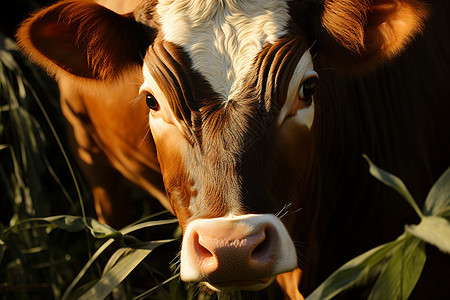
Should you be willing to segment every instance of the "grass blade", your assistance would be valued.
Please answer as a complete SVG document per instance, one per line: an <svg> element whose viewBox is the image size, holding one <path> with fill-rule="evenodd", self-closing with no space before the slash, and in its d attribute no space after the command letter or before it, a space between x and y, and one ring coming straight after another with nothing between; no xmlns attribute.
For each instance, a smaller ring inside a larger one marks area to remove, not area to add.
<svg viewBox="0 0 450 300"><path fill-rule="evenodd" d="M123 256L109 271L105 273L95 285L95 286L79 298L83 300L92 299L103 299L132 272L143 259L153 250L159 246L171 241L173 240L163 240L161 241L153 241L140 246L138 249L134 249L128 248L129 253ZM121 253L123 251L119 249Z"/></svg>
<svg viewBox="0 0 450 300"><path fill-rule="evenodd" d="M377 247L351 260L342 266L329 277L310 295L305 300L323 300L330 299L340 293L357 285L363 284L367 282L369 275L376 276L370 271L383 269L383 264L387 264L386 260L403 240L406 237L403 235L396 240L386 244Z"/></svg>
<svg viewBox="0 0 450 300"><path fill-rule="evenodd" d="M78 299L80 300L103 299L110 294L115 287L126 278L129 274L152 250L136 249L131 252L120 260L112 269L103 276L100 279L95 285L95 286Z"/></svg>
<svg viewBox="0 0 450 300"><path fill-rule="evenodd" d="M450 254L450 223L445 219L440 217L434 216L424 217L421 222L417 225L409 225L405 226L406 231L411 234L435 246L445 253Z"/></svg>
<svg viewBox="0 0 450 300"><path fill-rule="evenodd" d="M104 243L94 254L85 265L63 294L62 300L66 300L69 296L72 291L94 262L114 241L115 240L111 238ZM128 226L121 230L119 232L123 235L129 234L133 232L141 229L150 227L176 223L178 219L170 219L168 220L149 221L141 224L136 224L132 226ZM173 240L168 240L164 242L172 241Z"/></svg>
<svg viewBox="0 0 450 300"><path fill-rule="evenodd" d="M86 273L87 271L99 256L114 242L114 239L109 239L98 248L96 252L92 256L87 263L86 263L78 274L65 291L61 299L64 300L68 299L69 296L72 291L81 279Z"/></svg>
<svg viewBox="0 0 450 300"><path fill-rule="evenodd" d="M369 300L384 299L407 299L415 286L422 272L426 260L425 249L425 243L416 237L408 236L404 241L394 252L387 266L378 278L369 296Z"/></svg>
<svg viewBox="0 0 450 300"><path fill-rule="evenodd" d="M369 164L369 173L377 179L383 183L389 186L398 192L403 198L407 200L407 201L419 216L421 218L425 217L424 216L421 210L420 210L412 196L401 179L396 176L389 173L376 166L368 157L365 153L363 156Z"/></svg>
<svg viewBox="0 0 450 300"><path fill-rule="evenodd" d="M2 262L4 254L6 250L6 246L5 244L1 239L0 241L0 263Z"/></svg>
<svg viewBox="0 0 450 300"><path fill-rule="evenodd" d="M140 300L145 299L151 294L157 290L157 289L175 279L179 277L179 274L176 274L164 281L160 284L150 289L134 298L132 299L135 300Z"/></svg>
<svg viewBox="0 0 450 300"><path fill-rule="evenodd" d="M441 176L436 182L431 189L426 199L424 206L424 215L439 215L445 211L449 209L450 203L450 167Z"/></svg>

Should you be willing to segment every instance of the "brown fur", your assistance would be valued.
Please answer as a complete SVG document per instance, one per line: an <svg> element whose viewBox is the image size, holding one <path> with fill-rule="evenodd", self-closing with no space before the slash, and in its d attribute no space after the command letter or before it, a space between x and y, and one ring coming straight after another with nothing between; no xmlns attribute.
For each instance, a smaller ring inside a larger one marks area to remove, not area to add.
<svg viewBox="0 0 450 300"><path fill-rule="evenodd" d="M35 14L23 23L17 34L20 46L39 64L58 79L61 97L61 107L67 122L67 131L71 150L93 190L98 219L119 229L129 223L132 211L127 199L134 185L139 186L162 202L167 201L156 156L156 150L152 137L148 135L148 113L145 102L133 103L142 82L140 66L146 49L120 47L116 47L116 41L129 46L144 34L147 45L151 41L148 34L152 29L143 30L140 24L133 24L133 15L120 16L94 3L87 1L62 1ZM96 27L87 25L93 21L97 23L105 18L109 27L102 26ZM67 31L67 41L56 36L60 30ZM149 3L136 11L136 19L142 19L142 11ZM99 36L103 38L112 37L102 47L98 44L101 40ZM103 33L108 32L133 32L116 36ZM133 11L135 3L131 2L124 11ZM78 42L80 48L73 48L76 39L82 39ZM48 41L44 43L35 43L38 38ZM60 51L50 60L49 54ZM93 34L92 42L84 38ZM88 69L91 64L97 71L93 72ZM107 60L100 59L103 54L107 54ZM75 69L79 70L74 75L69 71ZM86 51L82 47L86 47L92 50ZM73 24L66 28L66 23ZM99 48L94 51L96 43ZM146 21L152 25L151 20Z"/></svg>
<svg viewBox="0 0 450 300"><path fill-rule="evenodd" d="M371 72L349 78L346 59L339 63L321 47L317 47L316 67L323 85L318 91L316 116L313 136L315 148L312 179L309 188L313 192L310 199L314 206L304 206L297 227L299 232L313 233L299 240L308 240L307 249L308 263L304 266L301 284L304 295L308 295L316 286L346 261L376 246L394 239L404 231L404 224L415 224L420 220L402 198L369 175L366 162L358 157L364 153L383 168L399 176L405 183L421 207L431 186L450 164L449 124L450 102L446 100L450 92L449 84L450 42L444 37L449 36L450 2L429 1L431 16L423 33L401 56ZM431 247L427 247L428 257L424 272L410 299L439 298L449 293L449 274L450 260ZM356 295L347 295L340 299L350 299Z"/></svg>
<svg viewBox="0 0 450 300"><path fill-rule="evenodd" d="M390 191L369 177L365 163L359 157L364 152L380 165L404 178L416 199L423 199L431 184L449 164L448 123L448 88L449 42L441 38L448 35L448 5L435 1L436 23L425 31L425 39L389 68L384 66L375 73L348 79L347 74L372 69L400 52L422 28L429 9L418 1L364 1L291 1L294 19L285 40L265 47L254 62L254 68L246 82L248 89L225 106L211 90L205 80L189 68L191 64L181 49L158 38L147 54L152 65L152 74L157 77L176 117L187 125L194 150L179 143L172 134L155 143L151 135L142 142L147 130L146 110L143 101L130 105L142 80L137 69L142 60L140 51L147 47L136 40L144 34L151 43L158 24L151 14L155 2L150 2L150 12L139 11L135 18L150 26L149 35L128 16L119 16L86 2L64 2L35 15L19 31L20 45L59 79L63 111L70 124L69 133L72 148L93 188L100 218L116 227L124 225L128 204L123 202L131 181L163 201L161 171L166 190L182 225L197 217L221 216L228 212L278 212L285 203L295 202L291 210L303 209L283 219L296 241L306 241L308 259L303 264L302 287L306 294L337 267L353 256L396 237L403 229L403 224L417 222L411 210ZM283 103L285 88L291 72L291 65L306 48L312 46L317 55L316 64L324 85L316 102L316 116L312 132L287 121L284 133L275 140L271 128L278 109ZM436 293L446 286L445 264L433 263L435 255L430 258L432 271L425 270L426 279L419 282L419 294L421 285ZM186 208L192 195L210 201L196 205L191 214ZM104 18L116 31L117 37L109 34L106 25L88 26ZM286 281L285 292L295 290L295 276ZM58 49L73 51L76 55L68 60ZM86 83L91 79L103 79L105 83ZM114 47L118 38L124 47ZM82 38L93 33L93 41ZM135 33L119 34L131 29ZM203 188L192 188L200 182ZM57 20L71 24L66 27ZM55 48L60 42L65 48ZM72 82L79 82L81 90ZM290 40L294 36L302 41Z"/></svg>
<svg viewBox="0 0 450 300"><path fill-rule="evenodd" d="M189 145L183 146L177 141L167 143L167 133L160 142L156 141L166 187L182 228L190 218L226 216L230 212L239 214L249 212L275 212L281 210L284 204L283 199L295 199L295 193L289 194L278 191L279 201L269 187L273 187L270 183L272 168L266 169L271 164L281 169L280 162L272 157L274 152L270 142L274 134L273 125L286 96L287 86L295 66L305 49L298 40L285 38L273 45L268 45L260 55L254 68L248 76L245 91L237 98L225 103L210 89L206 80L190 68L191 62L182 50L170 43L157 39L149 49L146 58L152 76L159 83L175 116L184 123L186 130L185 134ZM189 205L191 182L197 183L197 198L214 200L203 201L194 211ZM294 182L293 186L304 185L295 180L306 177L296 174L293 178ZM294 163L295 159L281 164L284 168ZM307 173L308 168L301 164L301 174ZM267 188L261 188L261 182L267 182ZM175 154L172 149L178 149Z"/></svg>
<svg viewBox="0 0 450 300"><path fill-rule="evenodd" d="M69 74L88 79L109 80L117 78L122 75L122 71L135 64L141 65L143 56L155 33L153 28L144 28L135 22L132 14L121 16L97 4L87 1L63 1L41 11L25 21L21 26L17 34L19 46L29 54L33 60L47 69L50 74L59 76ZM137 48L121 47L116 47L130 42ZM114 47L117 50L111 51ZM61 74L62 70L66 71Z"/></svg>
<svg viewBox="0 0 450 300"><path fill-rule="evenodd" d="M302 273L302 271L298 268L293 271L281 274L277 276L277 281L281 288L285 291L285 295L284 299L287 300L304 300L304 298L300 293L298 290L297 286L299 285L301 279Z"/></svg>
<svg viewBox="0 0 450 300"><path fill-rule="evenodd" d="M364 71L372 68L399 54L411 40L421 32L424 26L424 22L429 15L429 8L425 3L413 0L396 0L392 1L380 0L363 0L359 1L349 0L327 0L325 1L293 1L292 6L295 22L299 24L300 29L311 39L310 43L317 45L320 55L329 58L334 67L340 67L348 73Z"/></svg>

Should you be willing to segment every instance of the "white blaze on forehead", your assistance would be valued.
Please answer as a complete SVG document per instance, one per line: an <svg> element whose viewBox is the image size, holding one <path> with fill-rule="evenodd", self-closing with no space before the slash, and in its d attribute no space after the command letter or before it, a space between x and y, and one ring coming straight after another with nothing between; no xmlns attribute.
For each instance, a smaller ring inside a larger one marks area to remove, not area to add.
<svg viewBox="0 0 450 300"><path fill-rule="evenodd" d="M190 55L194 68L202 74L209 82L214 90L227 100L233 97L233 93L238 93L243 80L248 72L255 57L265 44L274 42L285 33L285 28L289 18L287 0L161 0L156 8L161 22L164 39L180 46Z"/></svg>

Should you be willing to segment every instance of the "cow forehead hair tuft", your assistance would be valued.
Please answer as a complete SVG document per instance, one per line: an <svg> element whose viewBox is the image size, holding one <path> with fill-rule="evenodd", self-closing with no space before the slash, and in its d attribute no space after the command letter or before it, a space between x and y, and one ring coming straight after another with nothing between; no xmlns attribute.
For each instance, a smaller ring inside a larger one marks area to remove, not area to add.
<svg viewBox="0 0 450 300"><path fill-rule="evenodd" d="M163 1L159 2L156 8L164 39L182 47L189 55L192 61L194 69L198 71L208 80L215 92L219 94L224 101L231 99L233 95L239 93L240 87L257 55L267 43L273 43L286 33L286 28L290 18L289 16L287 0L257 0L247 1L225 0L221 1L195 0Z"/></svg>

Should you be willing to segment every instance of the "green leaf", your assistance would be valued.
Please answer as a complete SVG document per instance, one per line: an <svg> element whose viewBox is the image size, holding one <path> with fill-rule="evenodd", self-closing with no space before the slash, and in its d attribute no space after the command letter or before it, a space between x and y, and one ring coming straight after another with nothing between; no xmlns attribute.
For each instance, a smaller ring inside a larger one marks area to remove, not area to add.
<svg viewBox="0 0 450 300"><path fill-rule="evenodd" d="M178 273L170 277L158 285L157 285L141 294L133 298L133 300L139 300L148 299L149 294L150 295L162 286L166 284L179 277L180 274Z"/></svg>
<svg viewBox="0 0 450 300"><path fill-rule="evenodd" d="M81 279L86 273L87 271L99 256L114 242L114 239L109 239L103 243L96 251L94 254L83 267L80 272L79 272L75 278L67 288L64 293L61 299L63 300L67 300L71 297L71 293L72 291Z"/></svg>
<svg viewBox="0 0 450 300"><path fill-rule="evenodd" d="M426 260L425 249L425 243L416 237L410 236L398 247L397 247L385 269L378 278L369 296L369 300L386 299L407 299L415 286L421 274Z"/></svg>
<svg viewBox="0 0 450 300"><path fill-rule="evenodd" d="M441 217L446 219L450 221L450 206L448 206L448 207L439 211L438 215Z"/></svg>
<svg viewBox="0 0 450 300"><path fill-rule="evenodd" d="M172 219L162 220L160 220L143 222L143 223L126 226L126 227L120 230L120 232L124 235L128 234L135 231L156 226L166 225L176 223L179 221L175 218Z"/></svg>
<svg viewBox="0 0 450 300"><path fill-rule="evenodd" d="M370 250L346 263L325 280L313 293L306 298L308 300L321 300L330 299L340 293L357 285L361 285L367 283L369 277L377 275L377 273L383 269L387 263L386 258L390 256L395 249L403 242L405 235L401 235L397 240L382 245Z"/></svg>
<svg viewBox="0 0 450 300"><path fill-rule="evenodd" d="M77 300L84 294L89 290L97 283L99 279L95 279L97 280L93 280L85 284L78 288L74 291L68 296L67 300Z"/></svg>
<svg viewBox="0 0 450 300"><path fill-rule="evenodd" d="M413 290L422 273L423 268L425 264L426 260L425 243L420 240L414 250L414 245L409 246L413 251L410 256L404 256L404 263L402 271L403 274L402 279L402 295L406 300Z"/></svg>
<svg viewBox="0 0 450 300"><path fill-rule="evenodd" d="M87 271L95 261L101 254L103 252L115 241L111 238L104 242L102 246L98 249L85 265L65 291L61 299L64 300L68 299L72 291L81 279L86 273ZM172 218L174 219L164 220L150 221L139 224L135 224L131 226L128 226L120 230L120 233L123 235L129 234L135 231L156 226L159 226L178 222L176 218ZM165 242L174 241L172 240L167 240Z"/></svg>
<svg viewBox="0 0 450 300"><path fill-rule="evenodd" d="M426 199L424 206L424 215L441 215L445 210L449 211L450 201L450 167L441 176L436 182L431 189Z"/></svg>
<svg viewBox="0 0 450 300"><path fill-rule="evenodd" d="M125 248L120 248L115 251L114 253L109 259L103 270L103 275L110 271L117 262L129 249L130 248Z"/></svg>
<svg viewBox="0 0 450 300"><path fill-rule="evenodd" d="M152 250L136 249L131 252L120 260L112 269L103 276L100 279L95 285L95 286L78 299L82 300L99 299L103 299L107 297L116 286L126 278L129 274Z"/></svg>
<svg viewBox="0 0 450 300"><path fill-rule="evenodd" d="M120 232L105 224L103 224L99 222L95 219L89 218L85 218L86 222L91 233L95 238L117 238L121 236Z"/></svg>
<svg viewBox="0 0 450 300"><path fill-rule="evenodd" d="M403 182L400 178L385 171L378 167L369 159L367 155L363 154L363 156L369 164L370 168L369 169L370 174L383 183L389 186L397 191L402 197L406 199L408 203L409 203L419 216L421 218L423 218L423 214L417 205L415 201Z"/></svg>
<svg viewBox="0 0 450 300"><path fill-rule="evenodd" d="M161 241L153 241L140 246L139 249L133 249L129 248L130 252L122 257L109 271L105 273L95 285L79 299L103 299L119 284L124 280L149 253L157 247L173 240L163 240Z"/></svg>
<svg viewBox="0 0 450 300"><path fill-rule="evenodd" d="M0 263L2 262L3 258L6 248L6 247L5 243L1 240L0 241Z"/></svg>
<svg viewBox="0 0 450 300"><path fill-rule="evenodd" d="M441 217L433 216L424 217L421 222L417 225L406 225L405 228L407 232L435 246L445 253L450 254L450 223L445 219Z"/></svg>
<svg viewBox="0 0 450 300"><path fill-rule="evenodd" d="M83 217L66 215L61 215L57 216L54 216L42 218L36 218L25 220L28 221L41 221L50 223L58 228L71 232L75 232L82 231L88 229L92 235L96 238L116 238L121 236L121 232L117 231L109 226L101 223L94 219L90 218L83 219Z"/></svg>

